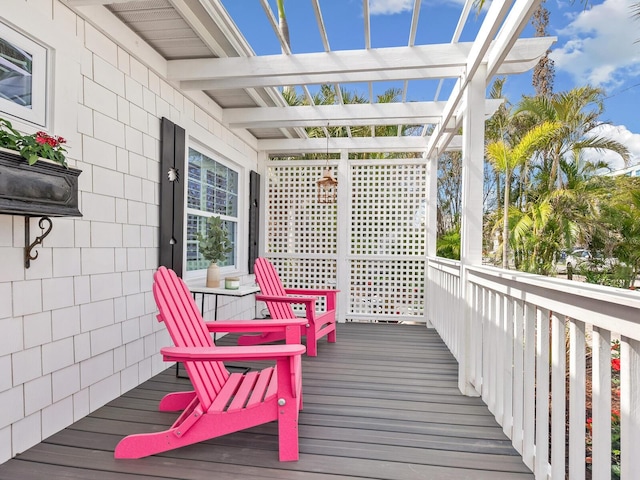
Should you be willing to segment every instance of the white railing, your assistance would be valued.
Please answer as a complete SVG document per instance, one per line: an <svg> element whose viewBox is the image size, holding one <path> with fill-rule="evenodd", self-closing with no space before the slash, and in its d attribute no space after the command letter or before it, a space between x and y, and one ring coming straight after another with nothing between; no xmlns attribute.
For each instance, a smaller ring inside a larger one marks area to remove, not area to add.
<svg viewBox="0 0 640 480"><path fill-rule="evenodd" d="M620 436L619 459L622 479L634 478L640 470L640 293L487 267L467 267L462 273L460 263L429 258L427 276L427 308L429 319L460 363L460 373L483 399L527 465L534 471L536 479L584 479L588 467L594 480L612 478L612 441L619 425ZM612 401L620 398L619 418L612 419ZM617 341L619 341L620 370L613 368L612 359L618 356Z"/></svg>

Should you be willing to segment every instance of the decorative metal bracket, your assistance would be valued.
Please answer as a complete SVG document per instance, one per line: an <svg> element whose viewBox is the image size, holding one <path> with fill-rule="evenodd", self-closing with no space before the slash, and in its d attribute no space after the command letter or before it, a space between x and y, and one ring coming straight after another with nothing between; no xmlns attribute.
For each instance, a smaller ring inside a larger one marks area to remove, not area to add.
<svg viewBox="0 0 640 480"><path fill-rule="evenodd" d="M25 252L24 256L25 260L25 268L29 268L31 260L35 260L38 256L38 252L35 252L35 256L31 254L32 250L38 245L42 244L43 240L48 236L52 229L52 222L50 218L46 216L44 216L39 220L38 225L43 232L42 235L36 237L34 241L30 244L30 217L26 216L25 219ZM49 224L48 225L45 231L45 224Z"/></svg>

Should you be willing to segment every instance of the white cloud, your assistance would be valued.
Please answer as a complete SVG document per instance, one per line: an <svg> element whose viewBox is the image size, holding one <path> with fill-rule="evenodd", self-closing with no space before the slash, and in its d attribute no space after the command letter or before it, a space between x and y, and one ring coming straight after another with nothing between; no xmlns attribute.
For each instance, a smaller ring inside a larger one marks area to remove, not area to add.
<svg viewBox="0 0 640 480"><path fill-rule="evenodd" d="M640 76L640 49L635 42L639 34L638 23L633 20L630 7L634 0L605 0L603 3L581 11L576 16L570 15L570 24L556 32L561 40L565 37L570 37L563 45L552 51L551 56L558 71L564 70L573 76L576 81L587 82L594 86L613 88L622 84L626 78Z"/></svg>
<svg viewBox="0 0 640 480"><path fill-rule="evenodd" d="M371 15L385 15L401 13L401 12L413 10L414 0L371 0L369 8Z"/></svg>
<svg viewBox="0 0 640 480"><path fill-rule="evenodd" d="M630 158L629 165L634 165L640 163L640 134L633 133L624 126L617 126L604 124L592 130L593 134L617 141L627 147L630 152ZM597 160L603 160L608 163L611 170L618 170L625 167L624 163L621 157L616 153L607 151L599 152L593 150L585 153L585 159L594 161Z"/></svg>

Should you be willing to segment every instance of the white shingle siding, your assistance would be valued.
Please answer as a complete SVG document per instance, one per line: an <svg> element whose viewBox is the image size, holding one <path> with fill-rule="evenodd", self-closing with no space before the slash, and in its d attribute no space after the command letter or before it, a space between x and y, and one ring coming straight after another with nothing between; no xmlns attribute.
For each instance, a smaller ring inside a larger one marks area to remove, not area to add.
<svg viewBox="0 0 640 480"><path fill-rule="evenodd" d="M60 277L62 278L44 279L42 282L42 306L45 311L48 311L71 306L75 304L73 288L73 277Z"/></svg>
<svg viewBox="0 0 640 480"><path fill-rule="evenodd" d="M22 385L10 389L0 393L0 403L3 407L0 411L0 429L10 425L15 422L16 422L24 417L24 397L23 392L24 390Z"/></svg>
<svg viewBox="0 0 640 480"><path fill-rule="evenodd" d="M12 387L11 362L11 355L0 356L0 371L5 372L3 375L0 375L0 392L7 390Z"/></svg>
<svg viewBox="0 0 640 480"><path fill-rule="evenodd" d="M14 454L22 453L35 443L40 442L42 438L41 435L41 416L40 411L24 418L13 424L11 428L7 428L11 433L11 440L7 443L9 447L13 443ZM2 440L2 436L0 433L0 443Z"/></svg>
<svg viewBox="0 0 640 480"><path fill-rule="evenodd" d="M115 391L118 396L120 392L120 374L114 374L98 382L92 384L89 388L89 404L91 411L93 411L103 406L108 402L113 399Z"/></svg>
<svg viewBox="0 0 640 480"><path fill-rule="evenodd" d="M40 346L21 350L12 355L12 364L13 386L19 386L34 379L39 378L42 374L42 350Z"/></svg>
<svg viewBox="0 0 640 480"><path fill-rule="evenodd" d="M80 366L77 364L73 364L68 367L52 372L52 398L54 402L73 395L76 392L80 390Z"/></svg>
<svg viewBox="0 0 640 480"><path fill-rule="evenodd" d="M37 314L29 315L24 317L24 344L25 348L29 348L52 342L51 311L45 311Z"/></svg>
<svg viewBox="0 0 640 480"><path fill-rule="evenodd" d="M51 312L52 316L52 337L53 341L69 338L80 333L80 306L74 306L68 308L58 309Z"/></svg>
<svg viewBox="0 0 640 480"><path fill-rule="evenodd" d="M17 281L13 283L13 316L19 316L42 312L42 299L41 280L31 280L29 281Z"/></svg>
<svg viewBox="0 0 640 480"><path fill-rule="evenodd" d="M30 415L41 410L52 403L51 386L51 375L45 375L37 378L24 384L25 415Z"/></svg>
<svg viewBox="0 0 640 480"><path fill-rule="evenodd" d="M73 410L73 397L67 397L48 406L42 410L42 437L45 438L49 437L74 421Z"/></svg>
<svg viewBox="0 0 640 480"><path fill-rule="evenodd" d="M72 366L74 363L73 338L69 337L42 346L42 352L43 374L51 373Z"/></svg>

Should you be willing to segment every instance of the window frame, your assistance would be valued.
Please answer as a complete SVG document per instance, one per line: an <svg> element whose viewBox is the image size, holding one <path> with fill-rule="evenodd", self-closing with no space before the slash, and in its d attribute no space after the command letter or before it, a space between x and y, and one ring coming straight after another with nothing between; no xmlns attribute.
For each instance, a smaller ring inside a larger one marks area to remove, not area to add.
<svg viewBox="0 0 640 480"><path fill-rule="evenodd" d="M242 273L243 254L247 246L246 233L244 225L246 218L244 210L246 191L245 183L246 171L241 165L231 160L214 149L190 137L185 148L185 177L184 216L183 220L185 224L184 233L184 280L200 279L206 277L206 268L194 270L188 270L188 258L187 254L188 244L188 228L187 223L188 215L211 216L217 216L226 221L235 222L236 226L235 251L232 265L220 267L221 277ZM192 149L227 168L237 173L237 217L199 210L188 206L189 158L189 149Z"/></svg>
<svg viewBox="0 0 640 480"><path fill-rule="evenodd" d="M48 100L48 90L50 71L50 64L52 56L51 50L31 37L24 34L20 31L5 23L0 20L0 38L26 51L32 55L32 75L31 98L31 109L0 97L0 112L19 120L45 128L47 124Z"/></svg>

